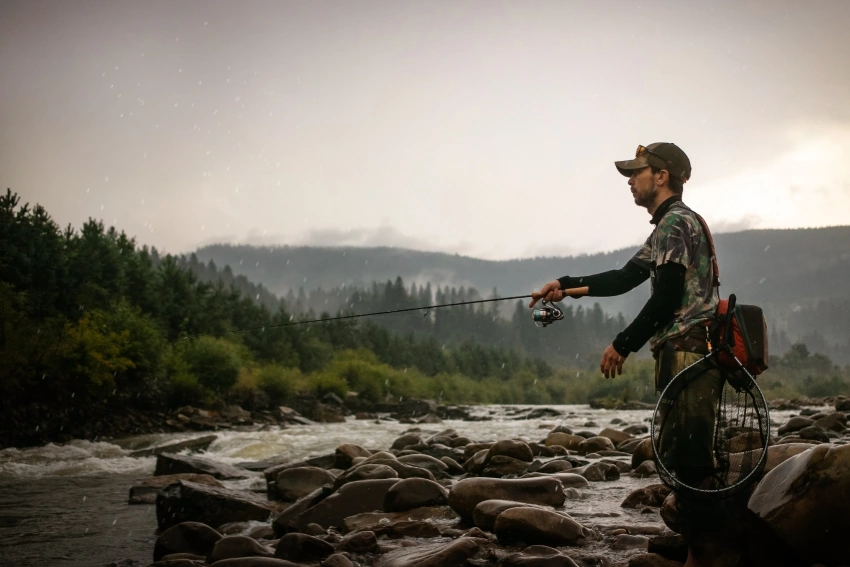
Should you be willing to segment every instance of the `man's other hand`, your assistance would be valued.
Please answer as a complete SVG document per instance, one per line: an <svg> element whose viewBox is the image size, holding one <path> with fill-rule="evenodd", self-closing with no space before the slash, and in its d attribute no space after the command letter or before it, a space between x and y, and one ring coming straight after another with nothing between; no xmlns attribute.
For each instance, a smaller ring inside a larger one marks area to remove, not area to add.
<svg viewBox="0 0 850 567"><path fill-rule="evenodd" d="M616 351L612 345L609 345L604 352L601 360L600 367L602 374L607 378L615 378L615 376L622 374L622 368L626 358L622 356Z"/></svg>
<svg viewBox="0 0 850 567"><path fill-rule="evenodd" d="M560 283L558 280L554 280L547 283L538 291L532 292L532 300L529 305L529 308L533 307L537 302L542 299L549 302L560 302L565 296L560 287Z"/></svg>

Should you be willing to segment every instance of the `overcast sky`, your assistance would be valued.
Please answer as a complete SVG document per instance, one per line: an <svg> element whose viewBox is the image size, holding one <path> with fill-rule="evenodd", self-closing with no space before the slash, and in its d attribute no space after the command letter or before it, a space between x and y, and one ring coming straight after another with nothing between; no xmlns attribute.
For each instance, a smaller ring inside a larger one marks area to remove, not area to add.
<svg viewBox="0 0 850 567"><path fill-rule="evenodd" d="M639 244L649 232L648 213L636 207L612 161L632 157L637 145L672 140L690 156L694 174L685 188L685 201L705 216L715 231L850 224L850 1L470 1L233 1L0 0L0 181L30 203L42 203L61 226L95 217L167 252L184 253L211 242L344 245L387 245L453 252L490 259L591 253Z"/></svg>

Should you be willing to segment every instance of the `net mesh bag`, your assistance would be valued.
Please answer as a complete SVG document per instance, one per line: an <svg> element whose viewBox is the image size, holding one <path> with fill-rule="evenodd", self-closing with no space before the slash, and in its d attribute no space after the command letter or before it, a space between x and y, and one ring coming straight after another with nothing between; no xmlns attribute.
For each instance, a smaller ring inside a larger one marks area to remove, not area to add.
<svg viewBox="0 0 850 567"><path fill-rule="evenodd" d="M653 418L651 436L658 474L663 483L676 491L690 496L715 498L729 496L739 493L759 478L764 467L769 439L769 418L766 402L754 379L742 368L733 371L718 365L713 353L678 373L661 393Z"/></svg>

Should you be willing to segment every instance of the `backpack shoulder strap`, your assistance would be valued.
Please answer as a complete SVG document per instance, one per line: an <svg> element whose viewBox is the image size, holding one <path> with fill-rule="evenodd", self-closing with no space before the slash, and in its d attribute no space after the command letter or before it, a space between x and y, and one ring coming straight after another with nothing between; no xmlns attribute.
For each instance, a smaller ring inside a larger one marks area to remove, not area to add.
<svg viewBox="0 0 850 567"><path fill-rule="evenodd" d="M691 211L699 221L705 233L710 247L713 271L713 287L720 287L719 270L714 242L710 231L706 222L702 216L692 210Z"/></svg>

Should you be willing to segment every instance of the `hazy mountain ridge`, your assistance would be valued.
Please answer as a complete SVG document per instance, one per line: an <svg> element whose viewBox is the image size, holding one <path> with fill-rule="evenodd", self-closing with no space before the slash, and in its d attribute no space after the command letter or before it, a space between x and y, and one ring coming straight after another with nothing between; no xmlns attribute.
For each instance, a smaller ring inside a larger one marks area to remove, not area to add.
<svg viewBox="0 0 850 567"><path fill-rule="evenodd" d="M475 287L487 298L495 287L501 296L524 295L551 279L565 274L582 275L601 272L622 266L637 251L637 246L604 253L564 257L547 257L494 261L435 252L424 252L398 248L314 247L258 247L246 245L212 245L198 249L196 253L202 263L213 259L218 266L230 265L234 273L243 275L282 297L290 290L337 287L341 285L363 287L401 277L407 283ZM846 344L850 338L850 292L847 285L850 278L850 226L812 229L754 230L714 235L720 267L722 296L735 292L741 302L762 305L772 329L786 331L792 340L818 331L831 343ZM648 298L648 283L640 288L617 298L595 298L606 312L632 318Z"/></svg>

